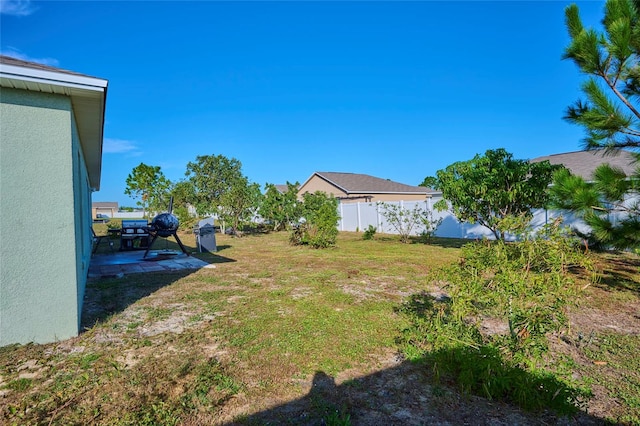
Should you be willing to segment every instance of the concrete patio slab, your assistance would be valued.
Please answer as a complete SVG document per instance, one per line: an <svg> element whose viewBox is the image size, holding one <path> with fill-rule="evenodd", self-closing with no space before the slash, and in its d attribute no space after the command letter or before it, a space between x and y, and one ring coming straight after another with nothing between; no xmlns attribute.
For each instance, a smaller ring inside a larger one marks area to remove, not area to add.
<svg viewBox="0 0 640 426"><path fill-rule="evenodd" d="M160 250L149 252L147 259L143 258L145 251L120 252L109 254L93 255L91 261L89 269L89 278L97 279L97 278L120 277L129 274L151 272L174 271L207 268L213 266L197 258L181 253L177 254L170 252Z"/></svg>

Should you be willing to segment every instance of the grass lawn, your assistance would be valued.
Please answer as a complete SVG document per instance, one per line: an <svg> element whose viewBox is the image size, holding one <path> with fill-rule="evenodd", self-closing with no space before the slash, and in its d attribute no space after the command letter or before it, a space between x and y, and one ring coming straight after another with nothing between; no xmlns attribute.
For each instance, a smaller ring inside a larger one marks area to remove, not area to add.
<svg viewBox="0 0 640 426"><path fill-rule="evenodd" d="M373 241L364 241L361 234L341 232L336 248L321 250L289 246L287 233L271 233L235 238L218 234L219 255L195 254L217 268L171 274L142 274L88 282L83 331L79 337L53 344L0 347L0 424L405 424L462 423L534 424L554 418L551 414L527 413L506 404L459 393L454 383L434 380L429 366L404 361L396 341L408 321L395 311L412 293L437 290L427 279L429 270L458 261L461 241L435 239L429 244L401 244L396 237L377 235ZM579 422L603 422L640 423L640 262L637 257L601 255L597 258L604 273L599 284L585 287L580 297L580 305L572 313L572 329L562 336L551 336L555 367L589 387L594 395ZM185 233L180 238L187 247L195 248L193 236Z"/></svg>

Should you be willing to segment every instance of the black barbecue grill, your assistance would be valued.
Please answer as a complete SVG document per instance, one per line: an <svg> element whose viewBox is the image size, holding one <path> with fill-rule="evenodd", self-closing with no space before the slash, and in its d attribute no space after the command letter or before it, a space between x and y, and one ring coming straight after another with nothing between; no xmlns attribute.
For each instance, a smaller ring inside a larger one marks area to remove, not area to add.
<svg viewBox="0 0 640 426"><path fill-rule="evenodd" d="M146 258L155 241L158 237L167 238L172 235L180 247L183 253L189 255L178 236L177 232L179 225L179 221L177 217L172 214L173 200L173 195L170 200L168 212L161 213L155 216L150 225L146 229L149 234L152 238L144 255L143 258Z"/></svg>

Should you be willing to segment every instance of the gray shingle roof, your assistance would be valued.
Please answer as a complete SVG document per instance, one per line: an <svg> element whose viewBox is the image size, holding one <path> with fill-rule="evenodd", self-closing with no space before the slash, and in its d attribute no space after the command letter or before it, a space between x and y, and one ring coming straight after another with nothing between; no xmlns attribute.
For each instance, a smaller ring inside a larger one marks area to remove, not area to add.
<svg viewBox="0 0 640 426"><path fill-rule="evenodd" d="M315 172L319 177L333 184L347 193L407 193L426 194L430 192L428 188L424 187L408 185L364 174L332 172Z"/></svg>
<svg viewBox="0 0 640 426"><path fill-rule="evenodd" d="M632 174L638 165L633 163L636 159L633 153L623 150L619 150L612 154L605 153L604 150L593 150L591 151L580 151L543 156L530 160L530 162L539 162L547 160L552 164L561 164L570 170L572 174L580 176L587 180L591 180L593 173L598 166L602 164L607 163L614 167L622 169L628 175Z"/></svg>
<svg viewBox="0 0 640 426"><path fill-rule="evenodd" d="M55 72L72 75L87 77L92 77L88 75L75 72L46 65L39 63L27 61L7 56L0 55L0 63L3 64L23 67L26 68L36 69Z"/></svg>

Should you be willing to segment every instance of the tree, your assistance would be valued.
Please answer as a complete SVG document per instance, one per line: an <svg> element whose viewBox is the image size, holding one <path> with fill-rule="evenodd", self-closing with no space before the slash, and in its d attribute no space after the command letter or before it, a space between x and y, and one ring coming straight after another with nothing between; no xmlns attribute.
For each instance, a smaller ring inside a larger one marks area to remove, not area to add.
<svg viewBox="0 0 640 426"><path fill-rule="evenodd" d="M160 211L168 201L171 183L164 175L161 170L160 166L151 166L141 163L127 176L125 194L135 199L138 198L137 205L141 206L143 210L143 216L146 216L146 210Z"/></svg>
<svg viewBox="0 0 640 426"><path fill-rule="evenodd" d="M566 26L571 39L563 58L572 60L582 72L590 76L582 87L587 101L579 100L567 109L565 120L585 128L587 135L584 141L586 149L605 149L613 155L619 148L640 149L640 111L637 104L640 94L640 0L607 0L602 21L604 32L584 28L576 4L565 8ZM640 191L640 168L630 176L619 170L605 164L597 168L590 183L566 171L557 174L551 191L555 206L577 212L591 228L591 238L601 244L621 249L640 248L640 203L637 196Z"/></svg>
<svg viewBox="0 0 640 426"><path fill-rule="evenodd" d="M555 174L554 184L550 189L553 206L562 209L570 210L578 214L591 229L590 235L586 236L595 244L613 247L619 249L640 248L640 181L640 174L636 172L634 176L626 176L623 171L612 167L606 163L596 168L592 181L588 182L578 176L573 175L566 169Z"/></svg>
<svg viewBox="0 0 640 426"><path fill-rule="evenodd" d="M183 180L174 184L171 189L171 193L174 197L173 204L173 213L177 216L181 223L186 225L191 223L193 219L193 214L189 212L189 207L194 204L194 193L192 184L189 181Z"/></svg>
<svg viewBox="0 0 640 426"><path fill-rule="evenodd" d="M298 181L294 184L287 182L287 190L283 192L277 189L275 185L266 183L266 191L259 211L261 216L266 220L272 222L274 231L287 229L292 223L297 222L301 215L301 204L297 198L299 186Z"/></svg>
<svg viewBox="0 0 640 426"><path fill-rule="evenodd" d="M599 32L593 29L585 29L580 19L578 6L574 4L565 8L565 21L571 41L565 51L563 58L572 60L582 72L590 76L581 87L587 100L579 100L572 106L568 107L565 118L569 122L583 126L588 133L584 141L586 149L640 148L640 111L636 103L640 92L640 65L639 61L640 45L640 1L620 0L607 0L605 7L605 14L602 22L605 32Z"/></svg>
<svg viewBox="0 0 640 426"><path fill-rule="evenodd" d="M432 176L429 176L425 178L422 183L419 184L419 186L421 186L429 188L435 188L436 185L437 187L437 178Z"/></svg>
<svg viewBox="0 0 640 426"><path fill-rule="evenodd" d="M544 207L548 200L547 187L551 183L553 172L563 166L552 165L547 161L533 163L523 160L512 159L512 154L501 148L496 150L487 150L484 156L477 155L471 160L454 163L436 172L435 189L442 191L443 199L434 205L438 210L446 210L449 206L458 220L480 224L492 231L496 239L503 239L503 233L510 230L503 228L505 218L524 215L531 216L531 209Z"/></svg>
<svg viewBox="0 0 640 426"><path fill-rule="evenodd" d="M241 166L241 162L234 158L230 159L222 155L208 155L204 156L197 156L195 162L188 162L187 167L186 176L188 181L192 186L193 203L198 213L202 215L216 212L220 204L222 195L230 189L234 182L242 177Z"/></svg>
<svg viewBox="0 0 640 426"><path fill-rule="evenodd" d="M242 176L229 183L231 184L228 190L221 194L219 207L220 215L223 221L230 224L234 235L241 235L240 229L242 224L250 222L257 212L260 199L262 195L260 190L260 186L256 183L250 183L246 177Z"/></svg>

